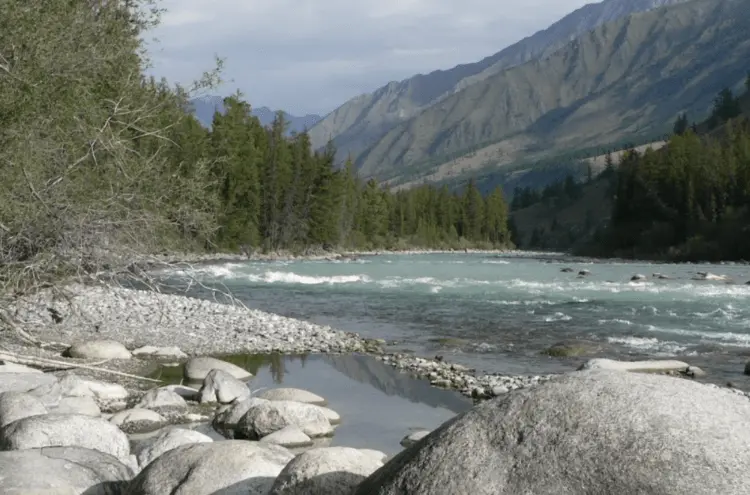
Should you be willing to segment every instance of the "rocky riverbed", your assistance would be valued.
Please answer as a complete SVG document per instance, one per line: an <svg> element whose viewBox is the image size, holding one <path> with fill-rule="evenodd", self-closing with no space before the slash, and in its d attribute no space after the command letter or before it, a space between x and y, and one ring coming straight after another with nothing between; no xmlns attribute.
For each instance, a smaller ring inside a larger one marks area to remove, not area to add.
<svg viewBox="0 0 750 495"><path fill-rule="evenodd" d="M520 446L533 440L532 448L543 452L547 434L527 426L547 421L546 431L560 439L578 427L590 442L596 443L596 425L613 417L623 444L632 447L628 435L645 433L627 418L659 415L648 438L683 429L686 439L692 430L734 431L739 417L750 411L750 403L743 392L691 382L703 371L679 361L625 363L601 359L590 360L581 371L560 375L518 376L484 375L463 366L406 354L386 354L384 342L363 339L356 335L239 306L153 292L109 287L74 285L59 293L43 291L10 309L24 330L48 344L33 348L5 333L0 344L0 474L2 493L27 494L58 485L60 493L116 493L139 494L183 493L326 494L377 493L399 493L395 490L367 491L378 485L395 487L403 482L419 494L461 493L461 473L485 471L494 458L483 457L484 446L467 457L460 445L485 442L488 424ZM453 389L488 404L438 428L442 432L405 431L399 463L389 463L384 452L329 444L343 418L322 397L304 390L279 387L252 392L245 381L251 378L249 371L210 355L272 352L292 354L317 353L367 353L398 369L429 381L435 387ZM728 485L709 476L711 484L693 493L747 493L746 466L737 469L736 458L748 459L749 452L733 452L711 463L723 466ZM502 478L502 464L483 486L471 481L472 493L552 493ZM185 383L169 386L144 377L154 365L182 365ZM685 458L716 449L707 436L673 448L669 455ZM588 486L607 486L623 494L632 488L627 477L604 473L602 480L587 478ZM607 444L589 446L593 457L578 468L602 473L597 457L618 463ZM435 470L429 484L408 467L410 462L429 467L452 466L458 470L453 478ZM550 464L558 472L568 470L566 456L577 458L575 441ZM679 463L667 462L676 476L696 477L702 470L689 462L692 472L683 474ZM415 452L424 447L446 453L443 461ZM648 493L672 493L657 479ZM539 417L528 417L528 400L538 402ZM618 378L633 371L647 372L654 378ZM714 402L728 408L710 418L707 411ZM525 455L508 444L508 459ZM560 486L578 487L576 480L558 479ZM418 487L442 484L442 491L425 491ZM639 463L642 455L634 452L628 462ZM623 413L634 406L636 416ZM528 472L530 479L544 478Z"/></svg>

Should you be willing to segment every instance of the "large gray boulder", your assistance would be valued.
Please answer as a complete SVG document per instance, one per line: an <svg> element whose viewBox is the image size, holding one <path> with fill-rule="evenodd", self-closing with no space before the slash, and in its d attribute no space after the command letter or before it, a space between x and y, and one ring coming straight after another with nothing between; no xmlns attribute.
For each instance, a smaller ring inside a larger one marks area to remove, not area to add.
<svg viewBox="0 0 750 495"><path fill-rule="evenodd" d="M750 493L750 400L725 390L674 377L606 370L593 370L569 374L534 388L516 391L478 406L446 423L412 447L403 451L359 486L356 495L390 494L445 495L469 493L473 495L508 495L512 494L555 495L601 494L706 495L712 494L737 495Z"/></svg>
<svg viewBox="0 0 750 495"><path fill-rule="evenodd" d="M56 495L120 495L133 475L133 471L117 459L107 454L94 450L77 447L47 447L47 448L0 452L0 492L4 495L29 495L33 494Z"/></svg>
<svg viewBox="0 0 750 495"><path fill-rule="evenodd" d="M357 449L342 447L329 447L309 450L297 456L285 467L276 480L269 495L350 495L355 488L370 475L384 464L372 456Z"/></svg>
<svg viewBox="0 0 750 495"><path fill-rule="evenodd" d="M27 417L38 415L46 414L47 410L43 403L37 398L24 392L4 392L0 394L0 428L1 428L17 420Z"/></svg>
<svg viewBox="0 0 750 495"><path fill-rule="evenodd" d="M203 381L212 369L219 369L228 373L235 378L242 380L243 379L251 378L253 375L246 370L228 362L219 359L203 356L205 357L194 357L189 359L185 365L184 370L184 375L187 380L192 381Z"/></svg>
<svg viewBox="0 0 750 495"><path fill-rule="evenodd" d="M130 495L151 495L176 494L205 495L222 494L267 495L275 480L284 467L294 456L287 450L281 447L239 440L228 440L218 442L183 445L168 451L154 460L134 479L126 493Z"/></svg>
<svg viewBox="0 0 750 495"><path fill-rule="evenodd" d="M295 425L311 438L331 436L334 431L327 417L318 406L288 401L267 401L251 407L238 423L235 432L235 438L246 438L252 440L258 440L290 425Z"/></svg>
<svg viewBox="0 0 750 495"><path fill-rule="evenodd" d="M182 428L171 428L160 433L154 441L139 451L137 455L138 464L143 468L154 460L166 452L183 445L198 443L208 443L213 442L212 438L200 432Z"/></svg>
<svg viewBox="0 0 750 495"><path fill-rule="evenodd" d="M135 408L154 409L175 409L182 410L187 409L188 405L184 398L182 396L172 389L166 388L157 388L149 391L143 395L140 401L136 404Z"/></svg>
<svg viewBox="0 0 750 495"><path fill-rule="evenodd" d="M130 448L127 436L116 426L103 419L89 416L72 414L48 414L28 417L12 422L0 430L0 450L19 450L58 446L74 446L97 450L125 460L128 456Z"/></svg>
<svg viewBox="0 0 750 495"><path fill-rule="evenodd" d="M199 399L201 403L217 403L226 404L234 402L236 400L240 401L250 397L250 390L246 383L239 380L223 370L217 369L213 369L207 375L199 392L200 396Z"/></svg>
<svg viewBox="0 0 750 495"><path fill-rule="evenodd" d="M212 428L225 437L230 439L235 438L235 433L239 422L252 407L261 404L269 402L263 399L251 397L245 400L228 405L222 406L217 412L212 421Z"/></svg>

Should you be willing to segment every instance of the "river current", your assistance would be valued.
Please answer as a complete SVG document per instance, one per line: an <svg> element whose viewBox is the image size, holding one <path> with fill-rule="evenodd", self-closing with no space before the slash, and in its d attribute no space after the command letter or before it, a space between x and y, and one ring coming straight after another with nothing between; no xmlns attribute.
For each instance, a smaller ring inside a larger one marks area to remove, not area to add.
<svg viewBox="0 0 750 495"><path fill-rule="evenodd" d="M557 256L529 256L462 253L458 254L395 255L366 256L345 261L303 261L241 262L199 265L190 273L210 285L224 285L248 306L394 342L391 347L430 356L436 355L486 371L513 374L534 374L572 370L588 357L549 357L540 352L559 342L585 341L595 356L625 359L654 358L677 358L705 368L714 382L731 381L741 388L750 388L750 380L742 375L745 362L750 358L750 284L750 265L661 264L581 260ZM700 271L730 277L733 282L698 280ZM630 281L634 274L643 274L646 280ZM589 275L578 277L581 270L589 270Z"/></svg>

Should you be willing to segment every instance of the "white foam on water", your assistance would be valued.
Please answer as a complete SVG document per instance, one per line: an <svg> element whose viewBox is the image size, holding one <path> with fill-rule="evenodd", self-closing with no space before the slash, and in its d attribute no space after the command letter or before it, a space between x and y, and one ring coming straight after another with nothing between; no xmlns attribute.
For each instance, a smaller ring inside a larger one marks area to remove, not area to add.
<svg viewBox="0 0 750 495"><path fill-rule="evenodd" d="M545 322L569 321L573 318L570 316L560 312L556 312L555 314L550 316L546 316L544 319Z"/></svg>
<svg viewBox="0 0 750 495"><path fill-rule="evenodd" d="M614 318L616 319L602 319L598 320L598 324L603 325L612 323L629 326L634 324L633 323L633 322L629 320Z"/></svg>
<svg viewBox="0 0 750 495"><path fill-rule="evenodd" d="M484 264L488 264L505 265L509 265L511 261L503 260L484 260L480 263Z"/></svg>
<svg viewBox="0 0 750 495"><path fill-rule="evenodd" d="M618 344L642 351L654 352L657 354L677 354L686 350L688 346L680 345L679 343L670 341L661 341L656 338L629 336L624 337L608 337L607 342L614 344Z"/></svg>
<svg viewBox="0 0 750 495"><path fill-rule="evenodd" d="M306 285L317 285L326 284L330 285L339 284L364 283L370 282L371 279L366 275L361 274L355 275L319 276L302 275L292 272L267 271L260 275L255 274L247 275L247 279L254 282L277 283L299 284Z"/></svg>
<svg viewBox="0 0 750 495"><path fill-rule="evenodd" d="M703 343L708 342L715 344L734 347L750 347L750 333L724 332L692 330L688 330L679 328L672 328L660 327L653 325L646 325L645 329L650 332L670 334L696 338L700 339Z"/></svg>

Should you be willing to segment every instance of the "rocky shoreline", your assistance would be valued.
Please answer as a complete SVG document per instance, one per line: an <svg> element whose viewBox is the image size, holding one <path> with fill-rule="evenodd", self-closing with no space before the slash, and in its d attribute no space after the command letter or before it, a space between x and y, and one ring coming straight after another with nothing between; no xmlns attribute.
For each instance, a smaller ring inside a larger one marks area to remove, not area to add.
<svg viewBox="0 0 750 495"><path fill-rule="evenodd" d="M694 378L703 371L680 361L620 362L593 358L582 371L557 375L519 376L483 375L472 369L443 361L385 352L385 343L338 330L234 305L151 291L78 284L66 287L63 292L44 290L17 303L9 310L26 331L49 344L33 348L5 334L0 345L0 417L0 476L11 493L32 493L44 483L70 487L61 493L169 493L179 489L186 493L213 493L221 489L263 494L350 494L370 476L389 471L386 453L371 450L327 446L341 418L327 406L324 398L302 390L280 388L253 393L243 381L251 377L246 370L207 355L236 354L358 353L371 355L382 362L430 382L433 386L457 391L481 404L492 398L507 402L539 390L555 390L553 386L536 387L543 383L566 384L577 376L644 371ZM183 363L185 385L164 385L142 378L155 364ZM436 440L428 431L405 432L401 445L409 449ZM742 391L695 383L698 391L713 390L749 403ZM18 355L34 368L12 362ZM663 377L667 380L693 381ZM203 473L199 479L192 472Z"/></svg>

